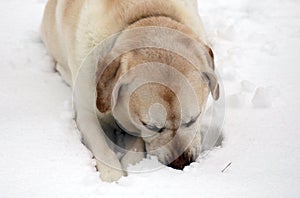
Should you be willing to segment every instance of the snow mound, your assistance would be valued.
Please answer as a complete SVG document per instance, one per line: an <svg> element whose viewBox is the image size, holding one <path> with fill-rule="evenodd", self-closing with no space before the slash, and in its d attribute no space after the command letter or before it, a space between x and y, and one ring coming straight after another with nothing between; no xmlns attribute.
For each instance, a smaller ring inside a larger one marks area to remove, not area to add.
<svg viewBox="0 0 300 198"><path fill-rule="evenodd" d="M257 88L257 89L252 100L252 103L254 107L259 108L268 108L272 107L272 105L274 101L280 94L279 90L271 86L266 88L262 87Z"/></svg>
<svg viewBox="0 0 300 198"><path fill-rule="evenodd" d="M241 108L245 106L246 104L246 95L242 93L238 93L240 94L235 94L227 96L226 101L226 105L227 103L228 107L233 108Z"/></svg>
<svg viewBox="0 0 300 198"><path fill-rule="evenodd" d="M262 87L259 87L256 91L254 97L253 96L252 102L254 106L254 107L261 108L268 108L272 106L272 97L269 91Z"/></svg>
<svg viewBox="0 0 300 198"><path fill-rule="evenodd" d="M245 92L249 92L251 93L255 91L256 86L252 83L249 81L245 80L241 82L241 89L242 89L241 91Z"/></svg>

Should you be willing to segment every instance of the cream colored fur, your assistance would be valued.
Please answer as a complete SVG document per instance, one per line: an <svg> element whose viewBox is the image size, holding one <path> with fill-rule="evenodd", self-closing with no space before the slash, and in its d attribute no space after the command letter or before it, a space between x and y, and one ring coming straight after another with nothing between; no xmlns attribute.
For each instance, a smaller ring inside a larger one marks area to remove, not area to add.
<svg viewBox="0 0 300 198"><path fill-rule="evenodd" d="M46 7L41 29L42 38L49 52L55 60L57 69L61 74L63 78L69 85L73 86L76 80L78 72L83 60L91 51L95 46L108 37L126 29L132 24L143 18L154 16L165 16L175 21L156 18L158 21L147 21L153 25L172 26L186 32L192 37L199 41L204 48L208 49L201 21L198 15L197 0L49 0ZM106 181L115 181L127 173L122 171L131 163L139 161L130 155L124 157L120 162L117 158L116 154L111 150L106 142L103 130L94 116L91 109L87 110L84 108L88 100L91 105L97 101L91 101L87 98L78 102L77 113L77 122L83 135L84 142L94 155L97 161L97 167L101 174L101 178ZM200 110L204 107L208 94L207 86L202 83L198 80L192 79L195 87L199 90ZM79 88L84 96L89 96L94 94L97 85L94 82L94 76L87 76L82 79L87 81L87 86ZM143 151L144 140L149 152L162 143L157 140L152 141L137 139L132 143L133 147ZM130 111L142 112L152 101L137 102L144 99L139 97L144 94L141 91L132 96L139 106L132 105ZM129 63L132 68L138 63L139 58L143 63L143 56L135 57L133 54L129 53L122 56L122 63ZM115 109L114 116L125 124L131 122L122 117L122 99L120 96L120 101ZM198 134L193 143L195 145L190 152L197 153L201 137ZM164 89L161 87L151 87L151 85L144 90L155 93ZM171 136L171 132L167 132L162 141L168 141ZM179 137L178 142L189 139L183 135L185 137ZM143 131L144 126L136 124L135 127L139 128ZM157 54L158 50L144 53ZM139 119L147 121L147 118L140 116ZM187 64L183 59L178 63ZM152 153L159 156L165 153ZM99 160L105 158L106 164ZM171 148L167 148L166 153L170 152ZM165 55L167 52L159 52ZM174 65L174 67L180 67L180 65ZM184 115L189 119L188 117L193 115ZM173 83L175 79L170 79ZM161 156L162 160L166 156ZM109 164L113 164L113 169ZM100 119L103 114L100 113ZM176 55L170 54L171 57ZM142 22L139 26L143 26ZM159 123L159 117L157 119Z"/></svg>
<svg viewBox="0 0 300 198"><path fill-rule="evenodd" d="M191 28L201 39L202 41L206 42L201 21L198 15L197 8L197 0L50 0L45 10L44 19L42 25L42 37L50 53L55 59L58 65L58 70L69 84L72 85L72 79L74 79L82 61L90 51L94 47L107 37L122 30L135 20L137 20L143 15L166 15L174 18Z"/></svg>

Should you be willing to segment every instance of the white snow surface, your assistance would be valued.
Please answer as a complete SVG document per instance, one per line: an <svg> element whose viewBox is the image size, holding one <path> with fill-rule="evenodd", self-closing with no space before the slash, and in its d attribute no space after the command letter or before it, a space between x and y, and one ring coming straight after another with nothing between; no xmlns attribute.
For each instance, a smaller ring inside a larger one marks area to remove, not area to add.
<svg viewBox="0 0 300 198"><path fill-rule="evenodd" d="M299 120L300 100L299 86L300 82L300 0L266 0L262 1L242 0L199 0L199 12L201 16L216 57L216 66L224 82L227 103L223 145L213 150L182 171L166 168L146 173L133 173L116 183L109 184L101 181L95 169L92 155L80 141L80 136L72 119L71 90L54 71L54 64L39 37L39 27L46 0L10 0L0 2L0 86L0 198L26 197L35 198L60 197L64 198L97 197L218 197L226 198L243 197L273 197L300 197L300 124ZM150 158L131 168L137 170L146 166L151 167L158 163L155 159ZM222 171L231 161L231 165L226 170Z"/></svg>

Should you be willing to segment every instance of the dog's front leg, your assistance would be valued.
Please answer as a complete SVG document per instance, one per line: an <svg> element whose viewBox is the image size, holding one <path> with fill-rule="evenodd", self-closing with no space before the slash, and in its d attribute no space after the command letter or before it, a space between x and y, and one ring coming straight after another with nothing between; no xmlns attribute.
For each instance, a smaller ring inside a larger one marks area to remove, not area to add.
<svg viewBox="0 0 300 198"><path fill-rule="evenodd" d="M140 137L135 137L130 135L126 135L124 138L125 148L127 151L127 153L122 157L121 162L122 166L126 171L128 167L130 165L134 165L140 162L145 156L145 144L142 138Z"/></svg>
<svg viewBox="0 0 300 198"><path fill-rule="evenodd" d="M94 113L86 111L82 112L82 111L77 112L77 119L76 117L77 124L82 134L84 143L91 151L95 157L97 162L97 168L100 173L100 176L103 181L111 182L116 181L121 178L124 174L122 167L115 153L109 147L105 137L105 134L102 128L94 114Z"/></svg>

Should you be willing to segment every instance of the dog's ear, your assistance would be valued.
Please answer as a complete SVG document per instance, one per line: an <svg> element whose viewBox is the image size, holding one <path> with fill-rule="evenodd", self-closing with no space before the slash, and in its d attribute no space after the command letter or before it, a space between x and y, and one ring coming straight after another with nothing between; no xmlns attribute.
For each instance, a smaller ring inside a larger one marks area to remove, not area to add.
<svg viewBox="0 0 300 198"><path fill-rule="evenodd" d="M209 56L207 57L210 69L210 71L204 72L203 73L206 79L208 79L209 87L212 95L214 99L214 100L218 100L220 96L220 90L218 80L216 75L214 71L215 71L214 57L214 53L213 53L212 49L207 46L206 45L207 51Z"/></svg>
<svg viewBox="0 0 300 198"><path fill-rule="evenodd" d="M203 72L203 74L208 81L209 87L214 100L218 100L220 96L220 91L218 81L215 73L209 72Z"/></svg>
<svg viewBox="0 0 300 198"><path fill-rule="evenodd" d="M115 85L120 75L120 63L121 57L118 57L118 58L114 60L110 63L107 63L106 59L100 60L98 64L98 68L105 68L105 69L101 76L101 74L97 73L97 98L96 105L98 109L101 113L106 113L111 111L112 109L112 103L111 105L112 97L112 92Z"/></svg>
<svg viewBox="0 0 300 198"><path fill-rule="evenodd" d="M213 70L215 70L214 58L214 54L211 48L207 47L208 49L208 53L210 56L212 63L211 67L212 67Z"/></svg>

